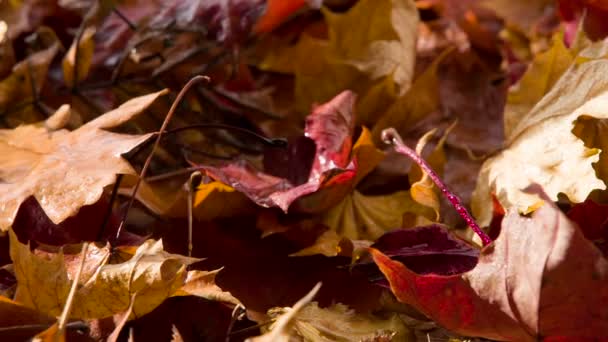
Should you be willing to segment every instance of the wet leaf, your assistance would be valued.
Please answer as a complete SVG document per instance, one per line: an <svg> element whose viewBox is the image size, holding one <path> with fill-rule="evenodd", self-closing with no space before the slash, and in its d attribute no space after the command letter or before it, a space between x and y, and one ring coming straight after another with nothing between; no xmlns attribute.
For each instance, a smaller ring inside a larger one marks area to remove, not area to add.
<svg viewBox="0 0 608 342"><path fill-rule="evenodd" d="M264 172L256 170L251 164L244 161L229 163L218 167L208 166L201 166L209 176L230 186L244 194L259 205L267 207L275 206L287 211L292 203L303 196L312 194L334 183L343 183L350 184L356 176L357 166L350 158L354 125L352 112L355 99L353 92L346 91L336 96L332 101L315 108L306 121L305 138L296 141L295 149L287 148L283 157L279 157L276 153L267 154L266 158L272 158L280 163L273 163L272 168ZM301 168L310 169L309 175L303 177L288 170L294 167L294 163L302 163ZM306 156L310 155L308 146L311 142L316 146L312 165L305 165L309 160ZM306 209L319 211L331 204L317 200L314 204L318 208L310 207Z"/></svg>

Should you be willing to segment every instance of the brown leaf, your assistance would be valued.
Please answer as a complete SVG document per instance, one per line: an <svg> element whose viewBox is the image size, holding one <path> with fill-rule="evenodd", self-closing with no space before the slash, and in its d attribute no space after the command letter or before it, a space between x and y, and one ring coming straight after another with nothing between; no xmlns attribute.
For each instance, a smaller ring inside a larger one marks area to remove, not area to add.
<svg viewBox="0 0 608 342"><path fill-rule="evenodd" d="M46 81L48 70L53 59L60 47L59 42L55 42L45 50L39 51L30 55L25 59L16 64L9 75L0 82L0 112L5 113L10 110L10 106L23 101L27 101L32 99L39 94ZM23 117L23 113L18 113L21 115L15 118L12 114L5 119L15 126L23 122L31 121L32 117Z"/></svg>
<svg viewBox="0 0 608 342"><path fill-rule="evenodd" d="M65 82L68 87L73 87L81 81L85 79L89 71L91 65L94 49L94 36L96 31L94 27L90 26L85 28L79 42L74 41L64 58L62 62L63 73ZM76 60L76 49L78 49L78 60ZM78 79L74 79L77 74Z"/></svg>
<svg viewBox="0 0 608 342"><path fill-rule="evenodd" d="M388 279L392 290L400 301L412 305L443 326L458 333L500 340L534 341L543 337L582 338L606 338L608 330L608 307L598 304L608 301L608 262L594 245L584 237L579 228L569 220L548 200L545 205L535 212L531 218L522 217L515 211L511 211L504 219L501 234L493 243L482 250L476 267L469 272L447 276L435 274L418 275L399 262L393 261L377 250L372 250L374 260Z"/></svg>
<svg viewBox="0 0 608 342"><path fill-rule="evenodd" d="M241 304L239 300L232 296L229 292L223 291L220 287L216 285L216 281L215 279L218 273L222 270L220 269L212 271L201 271L195 270L188 272L188 274L184 284L173 296L191 296L189 295L200 297L212 301L217 301L229 303L236 305Z"/></svg>
<svg viewBox="0 0 608 342"><path fill-rule="evenodd" d="M129 151L134 147L149 138L150 134L138 135L130 135L113 133L103 130L119 125L145 110L151 103L167 92L163 91L136 98L126 102L116 109L103 115L73 131L61 130L53 131L47 128L34 125L23 125L12 130L0 129L0 208L0 230L7 230L12 223L20 205L27 197L34 196L52 221L58 223L75 214L81 206L96 203L99 199L105 186L114 183L117 174L134 174L135 172L128 162L121 158L121 154ZM47 122L54 121L53 116Z"/></svg>

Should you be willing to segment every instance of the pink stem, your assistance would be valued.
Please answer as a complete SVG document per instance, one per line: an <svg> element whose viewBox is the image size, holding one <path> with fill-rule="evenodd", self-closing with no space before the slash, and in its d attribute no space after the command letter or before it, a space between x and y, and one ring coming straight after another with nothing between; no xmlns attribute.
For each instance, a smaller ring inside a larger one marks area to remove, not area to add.
<svg viewBox="0 0 608 342"><path fill-rule="evenodd" d="M477 235L480 237L484 246L490 244L492 241L488 235L481 229L467 209L462 204L460 200L455 194L450 191L446 185L441 179L433 170L427 162L413 150L404 144L401 138L394 128L389 128L382 131L382 139L385 143L392 144L397 152L407 156L417 163L423 171L429 175L429 176L460 215Z"/></svg>

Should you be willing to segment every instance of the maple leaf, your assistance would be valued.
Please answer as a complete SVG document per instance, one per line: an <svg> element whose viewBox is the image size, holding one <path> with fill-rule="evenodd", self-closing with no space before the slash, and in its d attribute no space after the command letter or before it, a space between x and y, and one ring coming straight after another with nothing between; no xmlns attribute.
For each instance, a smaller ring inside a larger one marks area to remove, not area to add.
<svg viewBox="0 0 608 342"><path fill-rule="evenodd" d="M574 203L582 203L592 190L606 188L605 183L596 176L596 171L592 164L600 161L600 169L605 162L599 153L602 146L586 146L585 142L594 139L595 135L578 137L575 130L581 129L574 123L584 117L600 119L608 118L608 112L604 109L608 96L608 84L605 78L600 76L608 67L608 62L601 52L602 42L582 50L572 64L546 95L524 116L514 122L508 121L515 126L505 128L510 133L506 137L505 150L487 160L482 166L476 188L473 195L471 206L481 225L486 225L491 220L491 193L495 193L503 208L516 208L523 213L530 213L543 203L536 195L522 192L531 182L540 184L552 200L557 200L558 193L563 193ZM589 126L593 126L593 122L588 122Z"/></svg>
<svg viewBox="0 0 608 342"><path fill-rule="evenodd" d="M110 263L111 249L108 245L100 247L90 244L86 256L81 254L81 245L67 245L60 249L41 246L30 252L30 245L22 244L11 230L10 235L10 251L14 266L17 285L16 300L24 305L52 315L60 315L77 269L84 256L84 267L78 282L79 286L75 294L71 317L76 318L103 318L125 311L130 304L133 296L132 318L148 313L170 296L194 295L209 299L238 303L236 299L215 285L214 278L217 272L187 271L186 266L201 260L164 252L162 241L147 240L132 253L130 248L124 249L123 254L130 257L122 263Z"/></svg>
<svg viewBox="0 0 608 342"><path fill-rule="evenodd" d="M317 212L332 206L352 185L355 179L364 175L357 172L359 161L351 160L351 137L354 127L352 110L356 96L352 92L346 91L338 95L331 101L315 108L306 121L305 136L296 139L286 149L280 150L274 149L267 151L264 157L265 172L257 171L252 165L244 161L233 162L218 167L202 165L201 169L205 170L209 176L243 193L257 204L266 207L276 206L285 211L298 199L323 189L328 190L312 198L298 202L298 210ZM361 160L362 165L373 160ZM370 168L366 166L362 170L369 172Z"/></svg>
<svg viewBox="0 0 608 342"><path fill-rule="evenodd" d="M389 78L399 95L408 89L412 80L415 55L415 44L418 20L418 14L413 1L387 0L363 0L358 2L345 13L334 13L326 9L322 10L328 29L328 39L314 38L306 34L302 35L296 45L270 50L259 64L261 69L283 72L292 72L295 76L295 92L296 106L299 111L304 112L313 104L327 101L335 94L345 89L351 89L363 95L371 82Z"/></svg>
<svg viewBox="0 0 608 342"><path fill-rule="evenodd" d="M446 245L434 251L445 261L437 264L441 268L431 267L433 263L409 260L414 264L422 265L424 274L416 273L402 263L394 261L377 249L371 249L374 260L389 281L391 289L400 301L413 306L443 326L458 333L500 340L534 341L542 337L583 338L593 338L606 337L608 312L606 307L598 304L608 300L608 262L594 245L584 237L577 225L570 221L542 194L538 194L546 198L546 204L536 211L531 218L520 217L516 210L509 211L503 221L500 236L492 243L480 251L478 263L466 273L467 263L446 261L455 250ZM409 241L405 246L395 246L396 234L392 235L390 252L398 249L398 255L425 255L424 242L433 243L433 235L425 237L419 233L413 237L423 239L404 238L400 242ZM465 248L460 254L460 258L474 255Z"/></svg>
<svg viewBox="0 0 608 342"><path fill-rule="evenodd" d="M73 131L62 129L54 130L44 126L58 120L58 116L66 115L66 110L59 111L42 125L23 125L11 130L5 129L0 130L0 230L7 230L12 223L21 203L30 196L34 196L53 223L58 223L75 214L81 206L96 203L102 194L104 187L115 182L116 174L135 174L134 168L120 156L150 137L150 134L132 135L113 133L103 130L121 124L144 110L161 95L166 94L165 90L129 100L116 109L101 116Z"/></svg>

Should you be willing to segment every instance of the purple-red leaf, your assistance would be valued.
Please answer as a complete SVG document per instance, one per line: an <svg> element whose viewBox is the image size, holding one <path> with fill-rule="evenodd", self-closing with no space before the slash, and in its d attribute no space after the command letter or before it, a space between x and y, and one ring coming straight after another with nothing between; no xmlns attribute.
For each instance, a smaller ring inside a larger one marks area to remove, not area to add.
<svg viewBox="0 0 608 342"><path fill-rule="evenodd" d="M410 304L446 328L461 334L500 340L523 341L535 341L544 337L583 338L608 338L608 307L599 303L608 303L608 262L601 253L583 234L579 228L547 200L545 205L528 218L519 216L516 212L509 212L504 219L500 236L491 244L482 249L477 266L469 272L447 276L432 274L423 275L415 273L398 261L394 261L376 249L372 249L373 258L389 281L392 290L400 301Z"/></svg>
<svg viewBox="0 0 608 342"><path fill-rule="evenodd" d="M351 186L355 179L357 167L356 161L351 160L352 138L354 127L353 107L356 97L351 91L344 91L327 103L317 106L306 120L305 136L291 140L287 148L281 151L273 147L264 154L264 171L259 171L245 161L237 161L218 166L201 166L211 177L231 186L244 194L257 204L266 207L278 207L285 211L299 198L313 193L332 184L341 184ZM320 201L317 210L322 210L332 205L334 201ZM331 197L339 200L341 192L334 188Z"/></svg>
<svg viewBox="0 0 608 342"><path fill-rule="evenodd" d="M400 229L384 234L371 246L395 260L399 261L418 274L428 274L449 275L461 273L471 270L478 262L479 250L450 234L444 226L438 224L410 229Z"/></svg>

